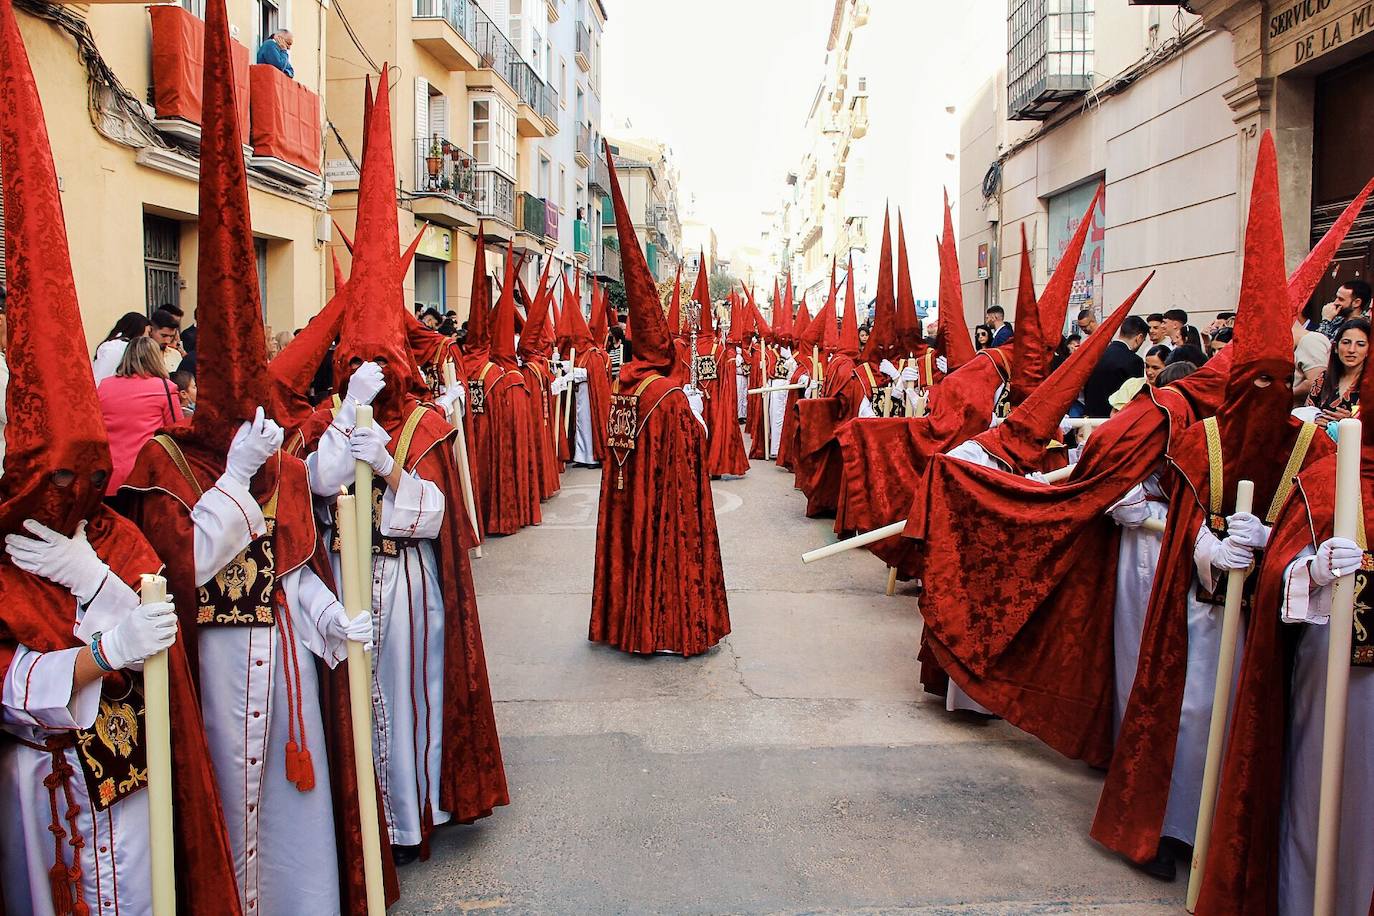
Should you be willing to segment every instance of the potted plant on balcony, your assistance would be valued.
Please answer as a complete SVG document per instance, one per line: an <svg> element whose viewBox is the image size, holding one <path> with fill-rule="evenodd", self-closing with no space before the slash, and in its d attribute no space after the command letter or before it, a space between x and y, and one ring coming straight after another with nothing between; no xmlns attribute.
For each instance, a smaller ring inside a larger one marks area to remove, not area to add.
<svg viewBox="0 0 1374 916"><path fill-rule="evenodd" d="M425 159L427 173L432 186L436 186L440 177L443 165L442 144L435 134L432 138L428 154Z"/></svg>
<svg viewBox="0 0 1374 916"><path fill-rule="evenodd" d="M461 159L455 169L455 186L460 200L465 203L472 204L475 179L473 164L470 159Z"/></svg>

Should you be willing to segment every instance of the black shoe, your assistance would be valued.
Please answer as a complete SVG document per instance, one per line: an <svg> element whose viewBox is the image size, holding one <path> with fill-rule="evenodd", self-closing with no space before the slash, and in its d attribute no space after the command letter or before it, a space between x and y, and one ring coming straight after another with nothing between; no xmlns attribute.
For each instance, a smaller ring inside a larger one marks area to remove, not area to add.
<svg viewBox="0 0 1374 916"><path fill-rule="evenodd" d="M420 848L418 845L407 846L401 845L392 845L391 850L394 864L398 867L402 867L411 864L419 858Z"/></svg>
<svg viewBox="0 0 1374 916"><path fill-rule="evenodd" d="M1161 848L1154 859L1141 863L1132 863L1137 869L1152 877L1165 882L1171 882L1176 879L1177 869L1176 861L1171 850Z"/></svg>

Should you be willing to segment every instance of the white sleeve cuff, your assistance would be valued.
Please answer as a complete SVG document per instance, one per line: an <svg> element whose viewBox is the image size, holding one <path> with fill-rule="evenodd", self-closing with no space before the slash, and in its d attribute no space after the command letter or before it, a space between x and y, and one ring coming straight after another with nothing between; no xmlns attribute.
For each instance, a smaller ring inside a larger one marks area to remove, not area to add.
<svg viewBox="0 0 1374 916"><path fill-rule="evenodd" d="M85 647L81 646L45 653L36 652L21 646L6 675L3 686L4 720L17 724L56 730L84 729L93 725L98 712L102 681L98 678L74 692L73 685L76 660Z"/></svg>
<svg viewBox="0 0 1374 916"><path fill-rule="evenodd" d="M1200 528L1195 542L1194 557L1195 569L1204 591L1209 593L1214 592L1217 586L1217 580L1216 571L1213 565L1213 560L1220 545L1220 541L1210 529L1204 523Z"/></svg>
<svg viewBox="0 0 1374 916"><path fill-rule="evenodd" d="M1330 589L1313 584L1310 573L1311 564L1316 555L1309 555L1293 561L1284 572L1284 593L1280 611L1281 620L1286 623L1303 623L1315 625L1325 625L1329 623L1330 607Z"/></svg>

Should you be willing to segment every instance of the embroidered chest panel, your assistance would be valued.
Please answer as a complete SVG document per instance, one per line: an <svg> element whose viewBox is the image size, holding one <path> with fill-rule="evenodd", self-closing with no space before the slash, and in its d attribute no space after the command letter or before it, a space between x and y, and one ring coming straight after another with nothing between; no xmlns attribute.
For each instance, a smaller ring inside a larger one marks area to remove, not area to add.
<svg viewBox="0 0 1374 916"><path fill-rule="evenodd" d="M790 372L785 361L779 358L775 364L771 378L778 380L786 380L790 378Z"/></svg>
<svg viewBox="0 0 1374 916"><path fill-rule="evenodd" d="M486 386L483 380L475 379L468 382L468 406L474 414L481 414L485 413Z"/></svg>
<svg viewBox="0 0 1374 916"><path fill-rule="evenodd" d="M633 450L635 446L639 424L638 395L613 394L611 398L609 417L607 443L612 449Z"/></svg>
<svg viewBox="0 0 1374 916"><path fill-rule="evenodd" d="M277 582L275 566L275 519L267 518L267 534L254 540L212 579L199 588L197 621L199 625L222 626L271 626L274 622L273 597Z"/></svg>
<svg viewBox="0 0 1374 916"><path fill-rule="evenodd" d="M98 714L91 728L76 731L76 749L93 807L100 812L144 788L148 781L145 737L145 707L142 677L125 672L123 684L107 681L101 695ZM105 693L125 687L124 696L112 699Z"/></svg>
<svg viewBox="0 0 1374 916"><path fill-rule="evenodd" d="M412 546L415 542L410 539L386 537L381 532L381 520L383 516L384 499L387 483L383 478L374 476L372 491L372 555L394 558L399 557L405 548ZM329 542L330 551L337 554L341 552L341 537L336 530ZM348 493L356 493L356 486L349 486Z"/></svg>
<svg viewBox="0 0 1374 916"><path fill-rule="evenodd" d="M700 381L713 381L717 379L717 362L713 355L698 355L694 358L696 378Z"/></svg>
<svg viewBox="0 0 1374 916"><path fill-rule="evenodd" d="M1351 665L1357 667L1374 667L1374 643L1370 631L1374 623L1374 613L1370 612L1374 604L1374 555L1367 550L1363 552L1361 567L1355 574L1355 599L1353 611L1353 625Z"/></svg>
<svg viewBox="0 0 1374 916"><path fill-rule="evenodd" d="M882 418L898 418L906 416L906 400L898 393L894 393L891 387L885 387L874 390L869 399L876 416Z"/></svg>

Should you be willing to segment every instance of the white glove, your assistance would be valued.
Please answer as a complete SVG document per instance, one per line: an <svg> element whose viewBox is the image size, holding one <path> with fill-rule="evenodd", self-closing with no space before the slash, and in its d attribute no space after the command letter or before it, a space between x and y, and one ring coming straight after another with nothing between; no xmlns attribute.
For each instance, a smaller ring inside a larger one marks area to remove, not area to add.
<svg viewBox="0 0 1374 916"><path fill-rule="evenodd" d="M463 414L466 397L466 390L464 385L458 381L452 387L444 386L439 393L436 402L448 417Z"/></svg>
<svg viewBox="0 0 1374 916"><path fill-rule="evenodd" d="M382 369L377 363L369 361L363 363L354 373L349 381L347 389L347 396L358 404L370 404L385 386L385 379Z"/></svg>
<svg viewBox="0 0 1374 916"><path fill-rule="evenodd" d="M1115 504L1109 508L1108 513L1117 524L1125 528L1138 528L1150 517L1149 506L1142 486L1137 484Z"/></svg>
<svg viewBox="0 0 1374 916"><path fill-rule="evenodd" d="M1033 471L1025 475L1024 474L1025 479L1048 485L1050 484L1044 473L1037 471Z"/></svg>
<svg viewBox="0 0 1374 916"><path fill-rule="evenodd" d="M901 371L897 379L903 383L920 383L920 372L916 367L908 366Z"/></svg>
<svg viewBox="0 0 1374 916"><path fill-rule="evenodd" d="M803 372L798 378L796 383L804 387L805 388L809 386L811 381L809 376Z"/></svg>
<svg viewBox="0 0 1374 916"><path fill-rule="evenodd" d="M1271 532L1271 528L1263 524L1259 518L1249 513L1237 513L1227 517L1227 526L1228 538L1244 546L1256 549L1263 549L1266 545Z"/></svg>
<svg viewBox="0 0 1374 916"><path fill-rule="evenodd" d="M1328 586L1338 578L1352 573L1360 567L1363 557L1363 552L1355 542L1347 538L1331 537L1318 546L1315 557L1309 567L1309 572L1312 582L1319 586Z"/></svg>
<svg viewBox="0 0 1374 916"><path fill-rule="evenodd" d="M935 360L935 368L942 373L948 373L948 363L944 355L938 355Z"/></svg>
<svg viewBox="0 0 1374 916"><path fill-rule="evenodd" d="M384 430L376 426L355 428L349 438L350 453L355 460L366 462L379 475L383 477L390 476L395 461L386 448L390 438Z"/></svg>
<svg viewBox="0 0 1374 916"><path fill-rule="evenodd" d="M584 368L573 368L571 376L573 383L578 384L585 382L587 379L587 370Z"/></svg>
<svg viewBox="0 0 1374 916"><path fill-rule="evenodd" d="M570 385L570 380L567 376L559 375L554 377L550 385L551 394L556 396L561 394Z"/></svg>
<svg viewBox="0 0 1374 916"><path fill-rule="evenodd" d="M896 368L889 360L883 359L880 364L879 371L888 376L891 380L896 381L901 377L901 373Z"/></svg>
<svg viewBox="0 0 1374 916"><path fill-rule="evenodd" d="M258 407L253 421L243 423L235 435L228 450L225 473L246 487L260 468L281 446L283 439L283 431L276 423L266 418L262 407Z"/></svg>
<svg viewBox="0 0 1374 916"><path fill-rule="evenodd" d="M109 665L116 670L124 669L141 670L142 662L151 656L169 647L176 640L178 621L173 603L169 601L138 605L126 619L101 635L100 649Z"/></svg>
<svg viewBox="0 0 1374 916"><path fill-rule="evenodd" d="M66 588L83 604L89 601L99 589L109 572L108 566L96 555L85 534L86 521L80 522L73 536L69 538L48 528L35 520L29 519L23 523L24 529L32 534L32 538L16 534L5 536L5 549L16 567Z"/></svg>
<svg viewBox="0 0 1374 916"><path fill-rule="evenodd" d="M704 423L704 400L701 391L690 385L683 388L693 412L696 416L698 420Z"/></svg>
<svg viewBox="0 0 1374 916"><path fill-rule="evenodd" d="M1254 563L1254 553L1252 548L1228 536L1219 541L1218 545L1213 554L1212 561L1213 566L1225 570L1247 570Z"/></svg>
<svg viewBox="0 0 1374 916"><path fill-rule="evenodd" d="M372 615L370 611L362 611L357 617L350 619L347 612L342 605L335 603L324 617L326 635L341 640L348 640L362 644L365 649L370 651L373 647L373 636Z"/></svg>

